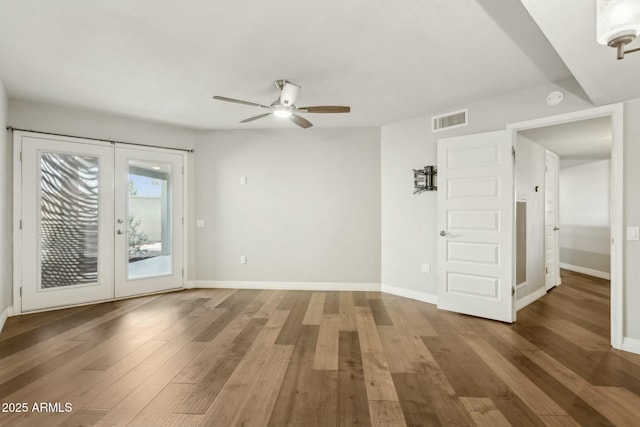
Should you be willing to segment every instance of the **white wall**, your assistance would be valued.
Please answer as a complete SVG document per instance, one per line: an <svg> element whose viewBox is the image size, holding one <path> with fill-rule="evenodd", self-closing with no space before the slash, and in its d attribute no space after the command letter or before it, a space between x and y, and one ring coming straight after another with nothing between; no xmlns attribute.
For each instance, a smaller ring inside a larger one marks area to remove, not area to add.
<svg viewBox="0 0 640 427"><path fill-rule="evenodd" d="M0 330L4 322L4 314L7 307L11 305L11 295L12 279L11 275L12 249L12 241L11 214L12 210L11 189L11 181L10 176L12 169L10 144L5 130L7 119L7 108L8 100L3 83L0 79Z"/></svg>
<svg viewBox="0 0 640 427"><path fill-rule="evenodd" d="M571 265L610 274L610 160L601 160L561 169L559 175L559 202L560 224L559 238L560 248L560 263Z"/></svg>
<svg viewBox="0 0 640 427"><path fill-rule="evenodd" d="M74 136L112 140L160 146L172 148L181 148L190 149L194 147L194 132L190 129L173 126L116 115L37 102L13 99L9 100L8 126L30 130L66 134Z"/></svg>
<svg viewBox="0 0 640 427"><path fill-rule="evenodd" d="M544 238L545 226L544 222L545 212L545 149L519 133L516 138L516 199L527 201L526 236L526 282L517 286L516 297L519 300L540 289L545 287L545 257Z"/></svg>
<svg viewBox="0 0 640 427"><path fill-rule="evenodd" d="M381 131L382 165L382 284L433 295L437 294L436 242L437 238L436 221L436 195L432 193L412 195L412 169L436 163L436 139L503 129L508 124L592 107L575 81L567 80L558 83L538 86L463 105L455 106L401 122L383 126ZM435 114L443 113L469 107L469 126L433 134L430 129L430 117ZM547 94L555 89L565 91L564 102L557 106L549 107L545 101ZM432 267L431 273L420 273L420 263L430 263Z"/></svg>
<svg viewBox="0 0 640 427"><path fill-rule="evenodd" d="M219 131L204 133L196 139L196 218L205 220L205 227L195 232L196 260L196 280L245 281L380 283L380 134L377 128L359 129L300 129L241 131ZM247 185L240 185L240 176L247 176ZM247 264L239 264L241 254L247 257Z"/></svg>

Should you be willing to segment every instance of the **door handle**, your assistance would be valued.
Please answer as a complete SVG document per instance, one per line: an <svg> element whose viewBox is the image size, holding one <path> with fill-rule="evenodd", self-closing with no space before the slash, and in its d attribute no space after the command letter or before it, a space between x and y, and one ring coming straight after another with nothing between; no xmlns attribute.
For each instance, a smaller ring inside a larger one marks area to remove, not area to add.
<svg viewBox="0 0 640 427"><path fill-rule="evenodd" d="M117 234L121 235L125 233L120 229L118 229L117 232Z"/></svg>
<svg viewBox="0 0 640 427"><path fill-rule="evenodd" d="M553 230L556 231L560 230L560 228L556 226L555 226Z"/></svg>
<svg viewBox="0 0 640 427"><path fill-rule="evenodd" d="M445 237L447 234L447 232L443 230L442 231L441 230L439 234L441 234L439 235Z"/></svg>

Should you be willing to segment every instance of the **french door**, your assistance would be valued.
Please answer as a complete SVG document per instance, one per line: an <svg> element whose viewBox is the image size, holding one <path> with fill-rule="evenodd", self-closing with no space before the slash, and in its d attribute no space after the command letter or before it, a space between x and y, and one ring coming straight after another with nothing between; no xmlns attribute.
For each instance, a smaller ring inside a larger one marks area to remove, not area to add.
<svg viewBox="0 0 640 427"><path fill-rule="evenodd" d="M16 147L21 153L21 264L22 312L105 300L179 288L183 288L182 187L182 155L166 151L127 148L121 145L27 133L16 133Z"/></svg>

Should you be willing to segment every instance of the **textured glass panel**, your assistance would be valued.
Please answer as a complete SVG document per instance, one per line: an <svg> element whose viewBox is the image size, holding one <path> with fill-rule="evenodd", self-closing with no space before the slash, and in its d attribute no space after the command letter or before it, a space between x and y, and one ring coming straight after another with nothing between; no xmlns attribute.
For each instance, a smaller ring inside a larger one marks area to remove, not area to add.
<svg viewBox="0 0 640 427"><path fill-rule="evenodd" d="M40 221L41 241L41 288L51 288L94 283L98 282L98 157L53 153L41 153L41 163L41 217Z"/></svg>
<svg viewBox="0 0 640 427"><path fill-rule="evenodd" d="M170 185L171 165L161 163L130 160L128 166L129 191L128 200L128 278L133 279L167 275L172 274L172 245Z"/></svg>

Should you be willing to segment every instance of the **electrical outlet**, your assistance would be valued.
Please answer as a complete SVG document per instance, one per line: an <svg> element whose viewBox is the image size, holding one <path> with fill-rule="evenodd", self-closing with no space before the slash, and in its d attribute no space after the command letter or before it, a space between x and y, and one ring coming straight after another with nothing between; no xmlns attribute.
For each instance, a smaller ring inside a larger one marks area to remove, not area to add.
<svg viewBox="0 0 640 427"><path fill-rule="evenodd" d="M245 256L240 256L240 263L242 264L246 264L247 262L247 257Z"/></svg>
<svg viewBox="0 0 640 427"><path fill-rule="evenodd" d="M424 273L429 273L431 272L431 268L430 264L426 263L422 263L421 266L421 272Z"/></svg>
<svg viewBox="0 0 640 427"><path fill-rule="evenodd" d="M196 222L196 228L204 228L204 220L202 219L197 219Z"/></svg>

